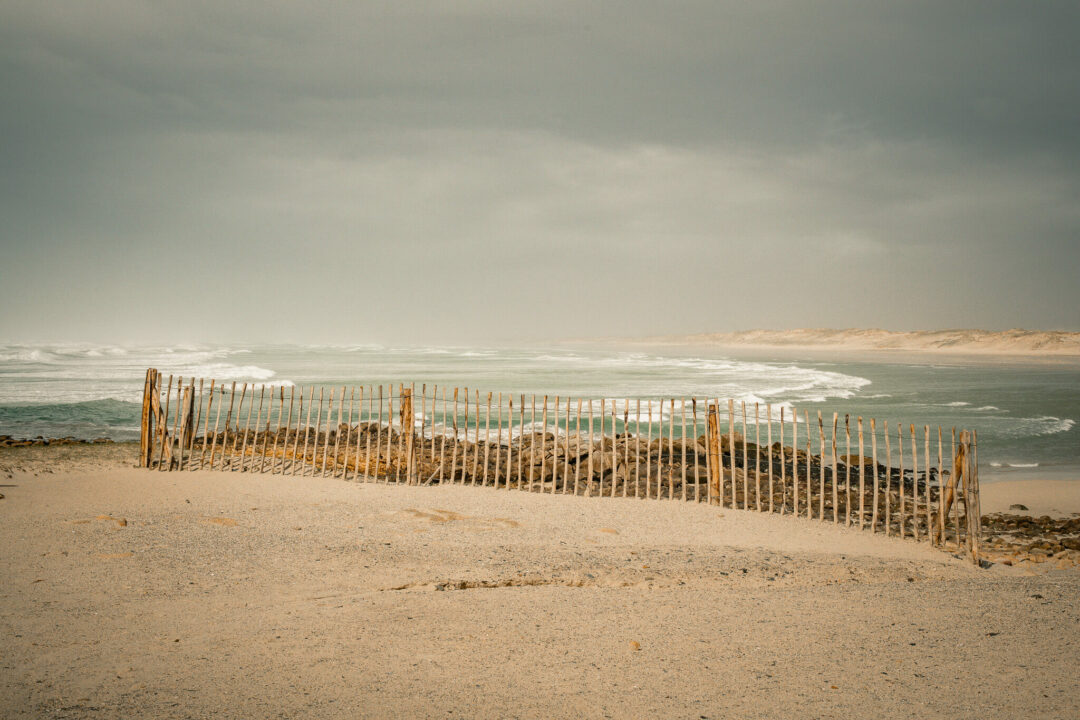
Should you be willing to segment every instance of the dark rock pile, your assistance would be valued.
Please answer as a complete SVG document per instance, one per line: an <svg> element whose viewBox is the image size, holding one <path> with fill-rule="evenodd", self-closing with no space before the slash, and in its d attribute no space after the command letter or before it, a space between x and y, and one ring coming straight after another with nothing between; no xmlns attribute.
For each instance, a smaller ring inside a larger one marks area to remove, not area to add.
<svg viewBox="0 0 1080 720"><path fill-rule="evenodd" d="M983 554L988 560L1008 565L1029 566L1050 563L1059 568L1068 568L1080 565L1080 517L1056 518L1006 513L995 513L982 516L983 540Z"/></svg>
<svg viewBox="0 0 1080 720"><path fill-rule="evenodd" d="M632 434L589 438L587 433L530 433L497 442L493 431L489 442L439 435L413 436L412 481L422 484L459 483L531 490L539 492L705 501L709 495L705 434L693 439L648 439ZM876 527L898 534L927 533L927 503L936 510L939 490L937 468L914 475L856 455L838 456L834 471L831 459L775 444L759 446L736 433L733 449L727 434L720 439L723 505L788 513L794 512L797 488L798 515L846 522L850 512L851 524L874 522L874 475L878 483ZM408 436L376 423L363 423L316 433L313 428L221 433L204 441L215 448L215 466L267 469L265 465L291 471L372 477L408 483ZM205 460L212 452L202 452L203 437L192 442L192 457ZM911 513L917 496L918 516ZM860 474L864 476L860 502Z"/></svg>
<svg viewBox="0 0 1080 720"><path fill-rule="evenodd" d="M17 439L9 435L0 435L0 447L20 447L62 445L97 444L105 444L115 442L109 438L101 437L93 439L79 439L74 437L54 438L47 438L40 436L30 439Z"/></svg>

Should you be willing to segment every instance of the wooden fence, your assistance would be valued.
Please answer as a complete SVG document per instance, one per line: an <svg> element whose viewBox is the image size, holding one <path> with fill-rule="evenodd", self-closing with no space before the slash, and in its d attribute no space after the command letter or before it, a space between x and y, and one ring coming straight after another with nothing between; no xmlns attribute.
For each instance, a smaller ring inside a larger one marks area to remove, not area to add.
<svg viewBox="0 0 1080 720"><path fill-rule="evenodd" d="M296 475L338 476L352 480L415 484L463 484L546 493L680 500L805 517L925 541L979 561L980 517L976 432L869 420L797 409L714 399L574 399L486 393L468 389L389 386L303 388L179 378L149 370L144 385L140 465L161 470L216 470Z"/></svg>

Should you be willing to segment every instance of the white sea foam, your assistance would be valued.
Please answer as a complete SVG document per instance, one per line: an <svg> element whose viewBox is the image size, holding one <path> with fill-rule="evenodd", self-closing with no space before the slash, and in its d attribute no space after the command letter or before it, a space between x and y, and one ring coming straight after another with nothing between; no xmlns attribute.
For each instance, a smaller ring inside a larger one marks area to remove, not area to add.
<svg viewBox="0 0 1080 720"><path fill-rule="evenodd" d="M1004 434L1010 437L1048 436L1070 431L1076 423L1073 419L1050 416L1030 418L1020 418L1012 422Z"/></svg>
<svg viewBox="0 0 1080 720"><path fill-rule="evenodd" d="M953 402L945 403L944 406L947 407L964 407L972 405L970 402L960 401L955 401Z"/></svg>
<svg viewBox="0 0 1080 720"><path fill-rule="evenodd" d="M240 366L228 364L208 364L204 365L187 366L183 374L209 379L213 378L219 380L268 380L276 375L276 372L270 369L252 365Z"/></svg>

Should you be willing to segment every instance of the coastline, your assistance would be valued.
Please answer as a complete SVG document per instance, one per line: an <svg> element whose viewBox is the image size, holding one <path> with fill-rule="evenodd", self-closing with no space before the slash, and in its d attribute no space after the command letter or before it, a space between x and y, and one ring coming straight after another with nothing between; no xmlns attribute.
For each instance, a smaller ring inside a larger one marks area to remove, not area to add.
<svg viewBox="0 0 1080 720"><path fill-rule="evenodd" d="M830 353L865 353L869 356L894 357L939 356L996 361L1080 363L1080 332L1011 330L1006 331L958 330L934 331L896 331L851 328L835 329L754 330L723 333L699 333L695 334L572 340L567 343L597 343L625 346L648 347L719 348L731 350Z"/></svg>

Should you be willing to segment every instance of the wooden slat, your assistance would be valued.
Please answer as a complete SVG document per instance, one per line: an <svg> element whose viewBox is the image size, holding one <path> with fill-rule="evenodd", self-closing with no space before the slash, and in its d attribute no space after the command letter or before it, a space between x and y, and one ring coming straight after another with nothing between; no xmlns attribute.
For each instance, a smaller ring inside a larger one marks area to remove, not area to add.
<svg viewBox="0 0 1080 720"><path fill-rule="evenodd" d="M892 464L891 445L888 420L883 423L883 434L885 441L885 485L884 489L885 529L886 536L891 535L891 509L892 505L891 500L892 491L891 486L891 474Z"/></svg>
<svg viewBox="0 0 1080 720"><path fill-rule="evenodd" d="M524 477L523 473L524 453L525 413L525 395L521 394L519 400L519 422L518 445L517 480L517 487L519 491L524 490Z"/></svg>
<svg viewBox="0 0 1080 720"><path fill-rule="evenodd" d="M302 467L304 463L298 463L298 457L297 452L299 447L300 427L301 421L304 416L304 406L303 389L301 385L298 392L299 398L299 404L297 405L296 420L296 426L293 432L293 439L291 457L289 468L289 475L296 475L298 467ZM310 408L310 402L308 407Z"/></svg>
<svg viewBox="0 0 1080 720"><path fill-rule="evenodd" d="M579 490L581 447L581 429L582 407L582 399L579 398L577 404L576 422L575 443L575 453L577 457L575 461L574 476L574 494L577 495Z"/></svg>
<svg viewBox="0 0 1080 720"><path fill-rule="evenodd" d="M686 480L687 476L686 471L687 464L686 457L686 416L685 412L686 398L681 398L680 412L681 428L681 480L682 484L681 493L681 500L685 502L687 499L687 485Z"/></svg>
<svg viewBox="0 0 1080 720"><path fill-rule="evenodd" d="M610 497L615 497L617 493L618 479L618 466L617 423L618 419L617 408L617 401L612 398L612 481L610 493ZM625 422L624 424L624 433L625 431Z"/></svg>
<svg viewBox="0 0 1080 720"><path fill-rule="evenodd" d="M284 386L279 386L279 401L277 425L271 452L271 463L270 468L271 474L275 474L277 465L277 451L282 429L282 421L284 413ZM283 448L281 463L282 473L284 470L285 452Z"/></svg>
<svg viewBox="0 0 1080 720"><path fill-rule="evenodd" d="M171 448L171 442L168 430L168 418L171 401L171 396L173 379L173 375L170 373L165 395L165 406L162 412L160 425L161 427L161 442L158 463L158 471L164 470L164 460L167 453L171 468L172 453Z"/></svg>
<svg viewBox="0 0 1080 720"><path fill-rule="evenodd" d="M805 482L807 493L807 519L813 519L812 484L811 467L812 469L811 454L811 428L809 415L807 411L804 411L804 420L806 427L807 440L806 445L806 465Z"/></svg>
<svg viewBox="0 0 1080 720"><path fill-rule="evenodd" d="M306 416L304 431L304 442L302 454L302 462L299 467L299 471L301 475L306 475L307 467L307 454L311 424L311 415L314 404L314 386L309 387L308 410ZM322 391L320 389L320 400Z"/></svg>
<svg viewBox="0 0 1080 720"><path fill-rule="evenodd" d="M851 443L850 418L848 414L845 414L845 526L850 527L852 523L851 512L851 464L850 460L851 456Z"/></svg>
<svg viewBox="0 0 1080 720"><path fill-rule="evenodd" d="M792 513L795 517L799 517L799 415L798 411L793 406L792 411Z"/></svg>
<svg viewBox="0 0 1080 720"><path fill-rule="evenodd" d="M141 428L140 435L139 466L146 468L150 466L151 458L151 423L150 419L151 407L151 395L153 390L155 370L151 368L146 371L140 421Z"/></svg>
<svg viewBox="0 0 1080 720"><path fill-rule="evenodd" d="M766 455L768 463L767 473L768 477L769 501L769 513L775 512L774 493L774 475L772 455L772 414L771 403L767 403L766 408L767 434L767 440L768 450Z"/></svg>
<svg viewBox="0 0 1080 720"><path fill-rule="evenodd" d="M174 429L173 436L176 440L176 469L182 469L182 464L184 447L183 422L187 406L184 396L185 389L182 377L178 379L177 388L177 404L174 416ZM173 470L173 463L170 462L169 470Z"/></svg>
<svg viewBox="0 0 1080 720"><path fill-rule="evenodd" d="M924 425L924 464L925 484L924 505L925 511L924 515L926 523L926 532L931 544L934 544L934 528L932 520L931 499L930 487L931 483L930 478L930 429L928 425Z"/></svg>
<svg viewBox="0 0 1080 720"><path fill-rule="evenodd" d="M274 391L273 387L270 388L265 429L263 433L263 437L260 462L259 468L261 472L265 472L268 441L272 414L273 409Z"/></svg>
<svg viewBox="0 0 1080 720"><path fill-rule="evenodd" d="M640 493L640 442L641 433L640 429L641 411L641 398L636 399L635 424L634 440L635 448L634 475L634 497L639 499Z"/></svg>
<svg viewBox="0 0 1080 720"><path fill-rule="evenodd" d="M491 406L493 394L490 390L487 394L487 399L485 413L484 459L484 465L482 479L482 485L486 486L488 483L488 479L490 455L490 428Z"/></svg>
<svg viewBox="0 0 1080 720"><path fill-rule="evenodd" d="M938 515L937 519L938 537L938 545L944 547L946 542L945 533L945 493L943 483L944 468L943 459L943 433L940 424L938 430Z"/></svg>
<svg viewBox="0 0 1080 720"><path fill-rule="evenodd" d="M593 400L590 398L588 402L589 422L589 427L588 444L589 450L587 462L588 475L586 480L585 495L589 497L593 473L594 437L594 431Z"/></svg>
<svg viewBox="0 0 1080 720"><path fill-rule="evenodd" d="M722 505L722 479L723 471L720 444L719 416L717 402L709 401L707 406L706 423L707 466L709 474L709 489L708 496L709 502Z"/></svg>
<svg viewBox="0 0 1080 720"><path fill-rule="evenodd" d="M499 486L499 480L502 452L502 430L503 418L502 407L503 401L502 392L500 391L497 396L497 431L494 476L494 483L497 490ZM505 485L506 489L509 489L508 477Z"/></svg>
<svg viewBox="0 0 1080 720"><path fill-rule="evenodd" d="M204 388L204 378L199 379L198 393L195 397L195 415L191 447L193 458L194 446L194 442L198 437L198 433L202 418L202 400ZM188 463L190 468L192 461L189 457ZM205 439L203 446L205 447Z"/></svg>
<svg viewBox="0 0 1080 720"><path fill-rule="evenodd" d="M830 440L832 477L833 523L838 525L839 521L838 471L837 462L837 442L836 437L838 426L838 413L834 412L833 416L832 431Z"/></svg>
<svg viewBox="0 0 1080 720"><path fill-rule="evenodd" d="M762 509L760 493L761 489L760 484L760 458L761 454L760 441L760 410L759 403L755 402L754 408L755 422L755 443L756 447L755 454L755 491L756 495L755 500L756 511L760 513Z"/></svg>
<svg viewBox="0 0 1080 720"><path fill-rule="evenodd" d="M865 491L865 471L866 465L865 461L863 420L862 416L858 416L857 421L857 431L859 454L859 499L858 526L860 530L864 528L864 521L865 509L864 505Z"/></svg>
<svg viewBox="0 0 1080 720"><path fill-rule="evenodd" d="M382 457L383 448L382 441L382 435L384 400L384 387L381 383L378 387L378 413L376 421L376 448L374 466L372 477L372 482L378 482L379 473Z"/></svg>
<svg viewBox="0 0 1080 720"><path fill-rule="evenodd" d="M450 470L450 483L453 484L455 479L460 442L459 435L458 415L459 409L459 388L455 387L453 393L453 432L454 442L452 448L452 456Z"/></svg>
<svg viewBox="0 0 1080 720"><path fill-rule="evenodd" d="M360 476L361 470L360 458L361 456L361 440L365 434L362 430L363 423L362 422L364 402L364 388L361 384L359 387L359 396L357 400L356 435L355 453L353 467L353 482L357 481ZM352 418L350 410L350 424Z"/></svg>
<svg viewBox="0 0 1080 720"><path fill-rule="evenodd" d="M554 403L554 429L552 461L552 494L557 493L559 464L558 453L559 443L560 411L561 397L556 395Z"/></svg>
<svg viewBox="0 0 1080 720"><path fill-rule="evenodd" d="M469 452L468 447L470 403L470 398L469 387L464 387L464 404L465 408L464 421L464 427L465 437L462 446L462 484L466 483Z"/></svg>
<svg viewBox="0 0 1080 720"><path fill-rule="evenodd" d="M262 421L262 417L261 413L265 399L266 383L260 384L260 399L253 433L252 444L252 458L249 467L249 472L254 472L256 467L255 456L257 449L259 437L259 431ZM262 437L263 443L263 450L260 454L260 462L259 469L261 470L265 461L265 448L267 433L264 432ZM269 410L268 408L267 430L269 426ZM271 404L273 396L271 391Z"/></svg>
<svg viewBox="0 0 1080 720"><path fill-rule="evenodd" d="M473 446L473 470L472 485L476 485L477 476L480 475L480 391L473 389L473 397L475 397L476 417L476 442Z"/></svg>
<svg viewBox="0 0 1080 720"><path fill-rule="evenodd" d="M818 519L824 522L825 518L826 469L825 468L826 459L825 452L825 437L822 412L818 410L817 414L819 435L819 500Z"/></svg>
<svg viewBox="0 0 1080 720"><path fill-rule="evenodd" d="M912 496L912 515L913 535L916 541L920 539L919 516L918 469L918 447L916 434L914 425L910 423L910 429L912 456L913 479Z"/></svg>
<svg viewBox="0 0 1080 720"><path fill-rule="evenodd" d="M712 407L712 401L706 397L705 428L706 472L706 503L711 506L714 501L713 483L714 479L711 440L712 436L709 423L710 408Z"/></svg>
<svg viewBox="0 0 1080 720"><path fill-rule="evenodd" d="M331 387L326 416L327 423L324 436L322 460L321 477L326 477L328 470L328 459L330 444L331 425L333 424L333 416L336 393L336 387ZM336 444L337 433L335 427L334 431Z"/></svg>
<svg viewBox="0 0 1080 720"><path fill-rule="evenodd" d="M876 419L870 418L870 426L872 453L873 483L872 498L873 504L871 522L871 529L876 534L879 515L879 474L877 458L877 444Z"/></svg>
<svg viewBox="0 0 1080 720"><path fill-rule="evenodd" d="M214 462L217 444L221 411L224 403L224 390L223 385L218 385L218 393L222 396L219 400L217 413L215 417L214 427L210 450L210 470L214 470Z"/></svg>
<svg viewBox="0 0 1080 720"><path fill-rule="evenodd" d="M906 537L906 529L904 525L906 514L906 492L904 486L904 467L903 444L903 427L902 423L897 423L899 470L899 516L900 538Z"/></svg>
<svg viewBox="0 0 1080 720"><path fill-rule="evenodd" d="M598 431L599 437L599 458L598 479L598 496L603 498L604 492L604 459L605 437L606 415L606 399L601 398L598 416L600 422Z"/></svg>
<svg viewBox="0 0 1080 720"><path fill-rule="evenodd" d="M780 508L779 512L782 516L785 512L787 496L786 467L786 453L784 441L785 407L781 405L780 410L780 414L778 422L781 466L781 480L782 494Z"/></svg>
<svg viewBox="0 0 1080 720"><path fill-rule="evenodd" d="M251 384L251 393L248 404L248 411L245 420L244 428L240 446L239 467L236 469L240 472L244 472L246 467L246 451L250 429L250 424L255 404L255 383ZM239 416L238 418L238 427L239 425ZM243 395L241 399L243 401Z"/></svg>
<svg viewBox="0 0 1080 720"><path fill-rule="evenodd" d="M193 376L190 387L184 387L180 398L181 402L180 413L180 422L178 432L178 455L177 470L184 470L185 451L187 450L190 440L190 427L192 419L194 386L195 380Z"/></svg>
<svg viewBox="0 0 1080 720"><path fill-rule="evenodd" d="M736 485L736 445L734 436L735 432L735 423L734 400L729 398L728 403L728 425L730 466L731 474L732 501L730 507L733 509L738 509Z"/></svg>
<svg viewBox="0 0 1080 720"><path fill-rule="evenodd" d="M226 467L226 456L228 456L228 462L230 469L232 464L232 455L228 450L229 432L230 434L234 407L236 382L232 381L230 389L230 396L228 412L226 414L226 420L224 433L222 439L222 454L221 463L219 469L224 470ZM233 440L235 446L235 434ZM213 456L211 464L213 467ZM236 414L239 415L239 409Z"/></svg>
<svg viewBox="0 0 1080 720"><path fill-rule="evenodd" d="M696 397L691 397L692 416L693 446L694 452L694 485L695 489L694 496L694 503L700 502L700 466L699 455L697 451L698 425L698 418Z"/></svg>
<svg viewBox="0 0 1080 720"><path fill-rule="evenodd" d="M645 498L652 498L651 487L651 445L653 424L652 415L652 399L647 399L648 407L648 425L646 474L646 491Z"/></svg>
<svg viewBox="0 0 1080 720"><path fill-rule="evenodd" d="M748 450L747 414L745 401L740 401L743 439L742 445L743 463L743 504L742 508L745 510L749 509L749 473Z"/></svg>
<svg viewBox="0 0 1080 720"><path fill-rule="evenodd" d="M250 423L250 419L254 404L254 384L251 385L251 397L247 398L248 383L245 383L242 389L240 404L237 414L237 436L234 442L234 450L230 468L243 473L247 438ZM244 399L248 399L248 411L246 416L244 428L241 437L240 426L240 416L243 410ZM239 457L235 456L237 447L241 448Z"/></svg>
<svg viewBox="0 0 1080 720"><path fill-rule="evenodd" d="M668 480L668 499L671 500L674 496L674 448L673 444L674 436L674 423L675 419L674 398L669 398L669 405L668 442L668 470L667 474Z"/></svg>
<svg viewBox="0 0 1080 720"><path fill-rule="evenodd" d="M971 473L973 489L974 508L972 514L974 529L974 563L979 566L981 555L981 500L979 482L979 475L977 430L971 430Z"/></svg>
<svg viewBox="0 0 1080 720"><path fill-rule="evenodd" d="M446 454L447 434L448 412L446 390L444 385L442 392L442 429L440 434L441 438L439 460L439 482L441 486L445 481L445 468Z"/></svg>
<svg viewBox="0 0 1080 720"><path fill-rule="evenodd" d="M571 405L571 398L567 396L566 403L566 431L564 437L564 457L563 480L562 493L567 494L570 483L570 470L569 466L570 460L570 427Z"/></svg>
<svg viewBox="0 0 1080 720"><path fill-rule="evenodd" d="M318 450L322 425L321 426L324 400L324 387L319 387L319 396L316 411L316 423L313 429L312 454L311 473L312 478L318 476ZM333 394L333 389L330 393Z"/></svg>

